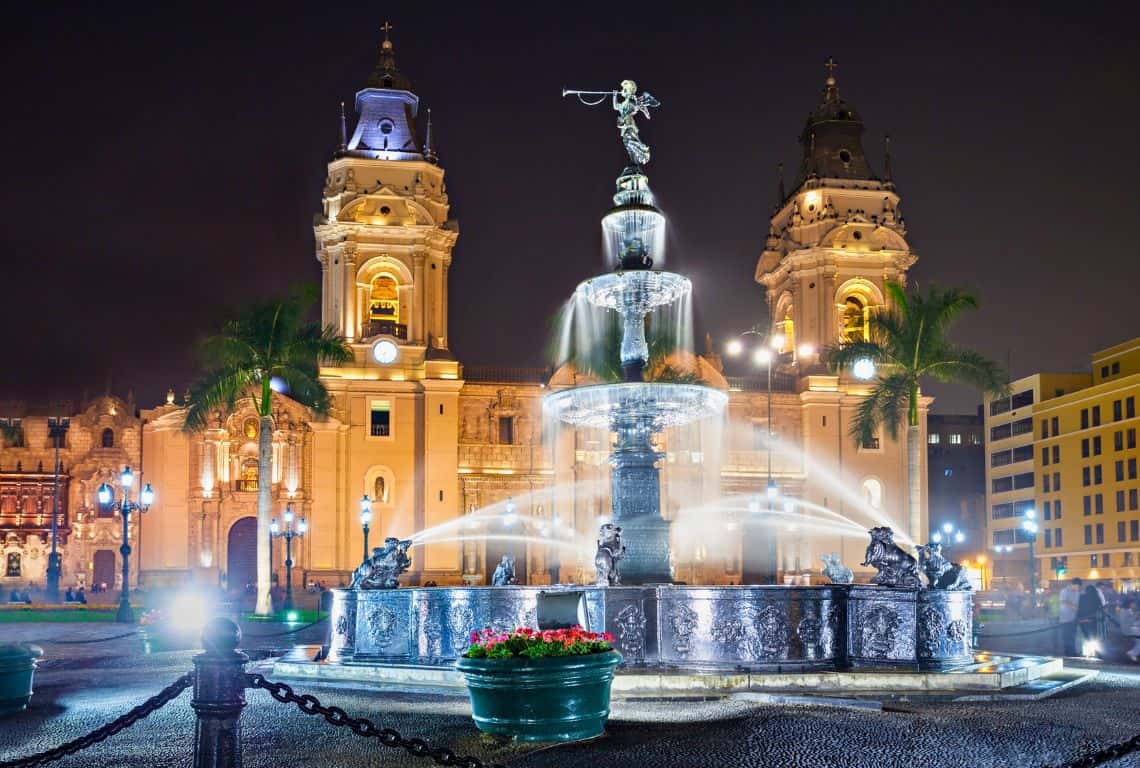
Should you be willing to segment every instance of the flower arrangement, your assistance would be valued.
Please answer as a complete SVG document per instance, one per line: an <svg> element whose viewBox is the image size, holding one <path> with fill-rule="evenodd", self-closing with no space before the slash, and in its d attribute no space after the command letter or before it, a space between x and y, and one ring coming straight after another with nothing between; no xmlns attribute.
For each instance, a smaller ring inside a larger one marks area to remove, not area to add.
<svg viewBox="0 0 1140 768"><path fill-rule="evenodd" d="M165 622L166 618L164 614L160 609L155 608L146 611L141 616L139 620L139 625L146 626L160 624Z"/></svg>
<svg viewBox="0 0 1140 768"><path fill-rule="evenodd" d="M467 658L496 659L517 657L544 658L605 653L613 650L613 637L609 632L597 633L587 631L576 625L568 629L538 630L527 627L518 628L510 632L498 632L490 628L471 632L470 645L463 655Z"/></svg>

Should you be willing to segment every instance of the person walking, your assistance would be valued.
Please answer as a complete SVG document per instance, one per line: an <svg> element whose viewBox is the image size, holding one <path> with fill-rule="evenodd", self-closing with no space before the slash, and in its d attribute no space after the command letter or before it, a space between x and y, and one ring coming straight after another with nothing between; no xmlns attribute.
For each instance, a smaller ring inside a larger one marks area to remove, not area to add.
<svg viewBox="0 0 1140 768"><path fill-rule="evenodd" d="M1084 645L1091 642L1103 645L1104 602L1100 592L1094 585L1087 585L1081 595L1078 602L1077 615L1077 624L1081 631L1082 647L1082 655L1084 655Z"/></svg>
<svg viewBox="0 0 1140 768"><path fill-rule="evenodd" d="M1077 610L1083 583L1080 578L1074 578L1060 591L1058 616L1060 627L1062 643L1062 655L1067 656L1076 656Z"/></svg>

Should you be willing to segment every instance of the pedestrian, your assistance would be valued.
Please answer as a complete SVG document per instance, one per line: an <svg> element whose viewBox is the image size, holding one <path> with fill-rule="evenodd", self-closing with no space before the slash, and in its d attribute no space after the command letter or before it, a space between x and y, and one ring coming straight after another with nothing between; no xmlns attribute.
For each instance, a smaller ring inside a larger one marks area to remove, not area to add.
<svg viewBox="0 0 1140 768"><path fill-rule="evenodd" d="M1130 597L1123 600L1117 618L1121 634L1126 638L1133 641L1133 645L1125 654L1135 663L1140 662L1140 613L1136 609L1136 600Z"/></svg>
<svg viewBox="0 0 1140 768"><path fill-rule="evenodd" d="M1091 643L1100 644L1103 638L1104 604L1100 593L1095 586L1090 584L1084 588L1078 601L1077 614L1077 623L1081 631L1082 641L1082 655L1085 655L1085 645Z"/></svg>
<svg viewBox="0 0 1140 768"><path fill-rule="evenodd" d="M78 590L77 595L77 601L81 604L86 604L87 600L84 588L81 584Z"/></svg>
<svg viewBox="0 0 1140 768"><path fill-rule="evenodd" d="M75 601L75 595L71 587L68 587L65 593L65 602L70 603Z"/></svg>
<svg viewBox="0 0 1140 768"><path fill-rule="evenodd" d="M1062 643L1062 655L1067 656L1076 656L1077 609L1084 582L1079 578L1074 578L1060 592L1058 617L1060 624Z"/></svg>

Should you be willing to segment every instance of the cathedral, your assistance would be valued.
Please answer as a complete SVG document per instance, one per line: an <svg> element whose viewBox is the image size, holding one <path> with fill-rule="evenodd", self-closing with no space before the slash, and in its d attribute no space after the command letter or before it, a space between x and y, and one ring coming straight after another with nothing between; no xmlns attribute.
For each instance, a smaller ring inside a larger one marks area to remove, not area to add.
<svg viewBox="0 0 1140 768"><path fill-rule="evenodd" d="M214 414L206 429L189 435L182 427L186 411L172 390L158 407L145 408L109 395L67 409L69 429L53 439L46 410L0 402L0 586L44 583L54 505L65 585L119 584L122 520L94 504L95 489L130 464L157 493L153 508L130 519L131 575L149 587L194 582L239 588L255 580L257 488L270 483L275 517L289 509L307 521L307 534L293 542L295 582L344 583L365 554L360 500L372 501L371 546L389 536L414 537L410 583L486 584L502 555L513 555L520 584L593 580L594 536L609 512L609 434L556 428L543 419L542 398L580 375L568 366L556 371L466 368L449 348L449 272L460 231L450 209L443 165L432 146L431 122L386 35L375 70L355 97L355 127L342 112L341 142L330 162L313 236L321 280L321 318L343 336L354 354L350 362L320 370L333 402L329 416L318 419L285 395L275 395L271 476L258 476L259 421L253 410ZM817 580L821 554L836 551L849 566L861 562L866 539L849 531L886 523L915 541L926 532L926 512L907 520L906 443L885 436L857 445L848 433L869 383L825 370L818 358L827 345L867 335L869 317L885 303L884 281L903 281L916 256L908 244L887 154L882 175L873 171L862 147L862 117L840 94L832 61L821 98L800 135L804 160L789 194L783 187L754 271L781 339L771 385L759 377L727 377L711 344L696 366L702 381L730 395L724 422L688 427L654 438L662 457L662 513L673 522L675 579L692 583L743 583L760 573L790 584ZM847 530L790 517L780 525L754 525L773 485L782 497L793 497L852 523ZM284 541L273 541L274 578L284 578Z"/></svg>

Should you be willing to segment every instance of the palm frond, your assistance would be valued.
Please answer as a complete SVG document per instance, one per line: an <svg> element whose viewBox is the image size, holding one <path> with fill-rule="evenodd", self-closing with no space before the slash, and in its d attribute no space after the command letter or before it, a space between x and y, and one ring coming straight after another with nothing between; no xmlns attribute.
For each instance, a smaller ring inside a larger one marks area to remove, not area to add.
<svg viewBox="0 0 1140 768"><path fill-rule="evenodd" d="M930 363L922 372L932 376L940 381L967 384L995 396L1008 394L1009 375L1000 365L973 350L956 346L947 346L941 352L939 359Z"/></svg>
<svg viewBox="0 0 1140 768"><path fill-rule="evenodd" d="M191 387L189 403L183 426L186 431L197 431L207 427L209 415L219 408L231 413L235 408L238 398L247 393L254 380L252 370L244 368L215 370L205 374Z"/></svg>
<svg viewBox="0 0 1140 768"><path fill-rule="evenodd" d="M877 364L890 361L890 354L884 346L874 341L854 341L824 349L821 354L821 360L833 371L849 370L857 361L868 359Z"/></svg>

